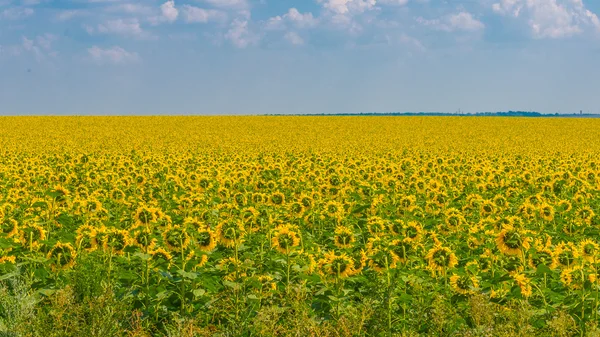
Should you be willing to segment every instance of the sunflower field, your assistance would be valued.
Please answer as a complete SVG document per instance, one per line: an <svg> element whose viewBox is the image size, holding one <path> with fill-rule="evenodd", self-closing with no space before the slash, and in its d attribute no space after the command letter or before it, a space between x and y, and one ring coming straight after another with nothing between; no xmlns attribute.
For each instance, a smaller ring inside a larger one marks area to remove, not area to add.
<svg viewBox="0 0 600 337"><path fill-rule="evenodd" d="M600 120L548 118L397 117L252 117L0 117L0 336L455 336L600 336Z"/></svg>

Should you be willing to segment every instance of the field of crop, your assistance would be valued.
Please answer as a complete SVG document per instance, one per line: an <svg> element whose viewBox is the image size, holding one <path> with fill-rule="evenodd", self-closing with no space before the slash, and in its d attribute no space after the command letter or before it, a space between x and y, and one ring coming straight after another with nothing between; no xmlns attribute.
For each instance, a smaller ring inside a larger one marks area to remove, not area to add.
<svg viewBox="0 0 600 337"><path fill-rule="evenodd" d="M2 117L0 121L0 336L454 336L600 336L600 120L442 117Z"/></svg>

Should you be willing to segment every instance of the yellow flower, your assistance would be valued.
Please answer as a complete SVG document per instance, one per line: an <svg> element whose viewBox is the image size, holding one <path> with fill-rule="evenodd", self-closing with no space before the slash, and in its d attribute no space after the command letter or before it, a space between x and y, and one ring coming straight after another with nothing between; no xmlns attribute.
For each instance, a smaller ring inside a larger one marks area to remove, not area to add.
<svg viewBox="0 0 600 337"><path fill-rule="evenodd" d="M290 225L281 225L276 228L273 235L272 240L272 247L284 254L289 254L293 248L298 247L300 243L300 239L297 233L291 229Z"/></svg>
<svg viewBox="0 0 600 337"><path fill-rule="evenodd" d="M54 271L68 269L73 267L75 263L76 254L75 250L70 243L65 243L57 242L49 251L46 257L51 263L51 267Z"/></svg>
<svg viewBox="0 0 600 337"><path fill-rule="evenodd" d="M233 220L223 220L216 228L216 234L218 238L218 242L226 247L231 248L242 243L244 239L245 230L242 224Z"/></svg>
<svg viewBox="0 0 600 337"><path fill-rule="evenodd" d="M433 273L440 272L443 274L448 270L456 266L458 263L456 256L449 248L440 246L436 246L428 251L428 253L425 258L428 260L428 267Z"/></svg>
<svg viewBox="0 0 600 337"><path fill-rule="evenodd" d="M335 233L334 240L334 245L338 247L339 248L350 248L352 247L354 242L355 242L355 238L353 233L352 230L347 227L343 226L337 226L334 233Z"/></svg>
<svg viewBox="0 0 600 337"><path fill-rule="evenodd" d="M580 248L580 252L583 259L590 263L594 263L597 262L599 250L600 248L598 244L594 241L588 238L581 242L579 246Z"/></svg>
<svg viewBox="0 0 600 337"><path fill-rule="evenodd" d="M150 255L153 261L158 261L162 259L163 260L170 264L173 257L172 256L170 252L161 247L158 247L153 249L148 252Z"/></svg>
<svg viewBox="0 0 600 337"><path fill-rule="evenodd" d="M179 225L175 225L169 226L163 231L163 241L166 246L170 251L179 252L186 249L190 243L190 237L185 228Z"/></svg>
<svg viewBox="0 0 600 337"><path fill-rule="evenodd" d="M88 252L91 252L97 249L98 243L96 239L97 229L91 225L87 224L79 227L76 231L76 235L75 244L78 249L82 249Z"/></svg>
<svg viewBox="0 0 600 337"><path fill-rule="evenodd" d="M495 241L498 248L501 252L507 255L517 255L521 254L530 247L530 238L526 237L522 232L509 225L508 225L498 234Z"/></svg>
<svg viewBox="0 0 600 337"><path fill-rule="evenodd" d="M356 271L353 260L346 253L336 254L334 250L324 254L324 256L319 262L319 269L322 276L329 277L333 277L346 278L355 275Z"/></svg>
<svg viewBox="0 0 600 337"><path fill-rule="evenodd" d="M466 295L475 294L478 288L479 288L479 284L478 279L474 276L463 275L461 276L454 274L449 279L452 289L456 292L462 295Z"/></svg>
<svg viewBox="0 0 600 337"><path fill-rule="evenodd" d="M524 274L518 273L513 273L511 276L520 288L522 296L525 297L530 297L532 294L532 288L530 279L527 278Z"/></svg>
<svg viewBox="0 0 600 337"><path fill-rule="evenodd" d="M196 237L198 247L201 251L208 252L214 250L217 244L217 238L214 232L209 228L198 230Z"/></svg>

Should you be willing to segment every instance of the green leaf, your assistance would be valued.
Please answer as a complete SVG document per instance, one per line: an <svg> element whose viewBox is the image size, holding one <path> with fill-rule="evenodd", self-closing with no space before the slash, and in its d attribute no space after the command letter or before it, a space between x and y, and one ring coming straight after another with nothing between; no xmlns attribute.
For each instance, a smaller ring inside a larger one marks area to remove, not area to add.
<svg viewBox="0 0 600 337"><path fill-rule="evenodd" d="M192 291L193 295L197 298L202 296L207 292L203 289L196 289Z"/></svg>

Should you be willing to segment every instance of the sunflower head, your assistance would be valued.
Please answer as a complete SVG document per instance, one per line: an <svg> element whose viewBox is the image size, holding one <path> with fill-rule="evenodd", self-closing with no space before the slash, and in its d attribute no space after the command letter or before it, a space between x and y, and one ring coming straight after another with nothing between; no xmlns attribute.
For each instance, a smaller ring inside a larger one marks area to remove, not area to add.
<svg viewBox="0 0 600 337"><path fill-rule="evenodd" d="M428 265L433 273L438 272L445 273L449 269L455 267L458 263L456 256L449 248L440 246L436 246L428 251L426 258L428 261Z"/></svg>
<svg viewBox="0 0 600 337"><path fill-rule="evenodd" d="M243 240L245 233L245 229L241 223L233 220L229 219L221 222L216 228L216 233L218 238L218 242L227 247L231 248L235 246L240 244Z"/></svg>
<svg viewBox="0 0 600 337"><path fill-rule="evenodd" d="M103 243L103 249L117 255L123 255L125 248L131 244L131 239L127 230L121 230L114 228L106 230Z"/></svg>
<svg viewBox="0 0 600 337"><path fill-rule="evenodd" d="M519 255L525 250L530 249L530 238L526 237L523 232L509 225L510 226L505 226L503 230L498 234L495 241L498 248L501 252L507 255Z"/></svg>
<svg viewBox="0 0 600 337"><path fill-rule="evenodd" d="M289 254L294 248L299 246L300 242L300 238L297 232L293 230L292 226L286 225L279 225L275 230L272 239L272 247L278 251L284 254Z"/></svg>
<svg viewBox="0 0 600 337"><path fill-rule="evenodd" d="M478 288L479 288L479 284L478 279L474 276L464 275L460 275L453 274L449 279L452 289L459 294L464 295L470 295L475 294Z"/></svg>
<svg viewBox="0 0 600 337"><path fill-rule="evenodd" d="M196 235L197 246L201 251L208 252L213 251L217 244L217 238L215 233L209 228L199 229Z"/></svg>
<svg viewBox="0 0 600 337"><path fill-rule="evenodd" d="M171 251L179 252L186 249L190 243L190 237L185 228L179 225L175 225L169 226L163 231L163 241L167 248Z"/></svg>
<svg viewBox="0 0 600 337"><path fill-rule="evenodd" d="M134 216L135 221L139 224L148 225L153 222L157 221L158 214L158 210L154 208L145 206L142 206L137 209Z"/></svg>
<svg viewBox="0 0 600 337"><path fill-rule="evenodd" d="M88 252L93 251L97 249L98 243L96 236L97 231L95 227L89 224L86 224L79 227L76 231L76 237L75 244L78 249L82 249Z"/></svg>
<svg viewBox="0 0 600 337"><path fill-rule="evenodd" d="M353 232L350 228L343 226L337 226L334 233L335 233L334 238L334 245L338 247L339 248L350 248L352 247L354 242L355 242L355 238Z"/></svg>
<svg viewBox="0 0 600 337"><path fill-rule="evenodd" d="M325 253L323 258L319 262L319 270L322 276L329 278L346 278L354 275L356 272L353 259L346 254L345 253L337 254L333 251Z"/></svg>
<svg viewBox="0 0 600 337"><path fill-rule="evenodd" d="M46 256L49 261L50 259L51 267L54 271L68 269L72 267L75 263L76 254L75 250L70 243L65 243L57 242L50 250Z"/></svg>
<svg viewBox="0 0 600 337"><path fill-rule="evenodd" d="M520 289L522 297L530 297L532 294L532 288L530 279L528 279L525 275L521 273L516 272L511 274L512 277L515 282Z"/></svg>
<svg viewBox="0 0 600 337"><path fill-rule="evenodd" d="M156 247L158 248L154 248L148 252L151 257L152 262L156 264L163 263L167 262L166 263L170 265L173 257L170 252L165 249L162 247Z"/></svg>
<svg viewBox="0 0 600 337"><path fill-rule="evenodd" d="M594 241L588 238L582 241L579 246L580 246L580 253L581 255L587 262L594 263L598 260L598 254L600 250L600 248L598 244Z"/></svg>

